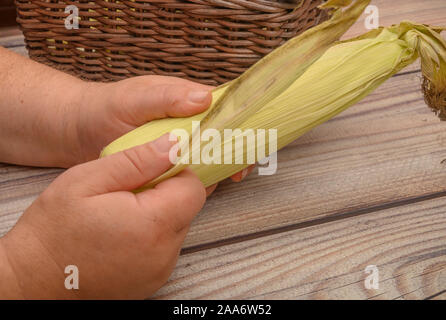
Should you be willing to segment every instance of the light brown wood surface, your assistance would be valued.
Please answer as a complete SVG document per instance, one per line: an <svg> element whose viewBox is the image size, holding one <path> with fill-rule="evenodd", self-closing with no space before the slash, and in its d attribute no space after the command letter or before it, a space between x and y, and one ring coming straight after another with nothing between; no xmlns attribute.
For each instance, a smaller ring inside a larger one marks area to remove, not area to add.
<svg viewBox="0 0 446 320"><path fill-rule="evenodd" d="M279 152L279 170L275 176L261 177L254 174L241 184L223 182L194 222L184 245L184 253L170 282L157 295L161 298L425 298L445 299L446 277L446 126L425 106L420 89L419 64L415 64L394 77L362 102L312 131ZM29 168L0 164L0 235L8 231L27 207L62 170L56 169ZM394 24L406 19L429 24L446 25L446 0L371 0L379 7L381 25ZM364 269L367 264L379 265L382 282L379 293L364 289ZM0 44L22 54L26 54L22 35L13 30L0 31ZM348 33L348 38L366 31L362 18Z"/></svg>
<svg viewBox="0 0 446 320"><path fill-rule="evenodd" d="M398 207L350 218L221 247L189 254L182 257L168 284L158 292L156 298L177 299L205 298L210 299L364 299L422 299L440 297L446 290L446 197ZM364 282L368 275L364 269L371 264L378 267L379 289L367 290Z"/></svg>

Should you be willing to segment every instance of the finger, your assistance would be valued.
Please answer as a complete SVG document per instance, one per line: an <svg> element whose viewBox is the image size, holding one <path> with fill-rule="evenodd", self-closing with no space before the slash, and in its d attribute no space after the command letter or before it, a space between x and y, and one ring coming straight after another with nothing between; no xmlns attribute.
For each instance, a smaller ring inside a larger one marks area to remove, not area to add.
<svg viewBox="0 0 446 320"><path fill-rule="evenodd" d="M70 185L84 195L97 195L117 191L132 191L142 186L160 175L169 169L172 165L169 159L169 150L176 142L170 141L169 134L165 134L154 141L93 161L74 167L66 172L64 178L69 180L67 184Z"/></svg>
<svg viewBox="0 0 446 320"><path fill-rule="evenodd" d="M121 91L119 103L112 103L119 119L123 120L132 125L138 126L152 120L168 117L185 117L197 114L206 110L210 105L212 100L211 87L185 80L171 77L152 77L140 77L139 79L120 84L123 87L116 87ZM129 84L129 88L125 87Z"/></svg>
<svg viewBox="0 0 446 320"><path fill-rule="evenodd" d="M251 174L253 170L254 170L256 166L254 165L252 165L248 167L237 173L232 176L231 175L231 180L235 182L240 182L244 179L250 174Z"/></svg>
<svg viewBox="0 0 446 320"><path fill-rule="evenodd" d="M144 191L136 195L140 204L148 209L144 211L152 215L152 218L166 227L173 232L180 234L184 229L189 227L193 219L203 206L206 199L206 191L203 184L193 172L187 169L177 175L158 184L155 188Z"/></svg>
<svg viewBox="0 0 446 320"><path fill-rule="evenodd" d="M206 196L209 197L216 189L218 185L219 184L215 184L206 188Z"/></svg>
<svg viewBox="0 0 446 320"><path fill-rule="evenodd" d="M151 75L147 76L140 76L125 80L121 82L129 81L142 83L147 86L147 85L168 84L173 84L182 86L193 85L197 85L201 87L205 87L210 89L214 88L211 86L202 84L185 79L177 77L168 76L154 75Z"/></svg>

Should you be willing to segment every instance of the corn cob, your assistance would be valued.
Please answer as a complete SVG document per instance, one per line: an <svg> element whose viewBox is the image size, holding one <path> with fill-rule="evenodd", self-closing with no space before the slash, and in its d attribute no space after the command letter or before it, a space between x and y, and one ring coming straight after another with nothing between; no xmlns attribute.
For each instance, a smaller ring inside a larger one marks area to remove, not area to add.
<svg viewBox="0 0 446 320"><path fill-rule="evenodd" d="M165 133L181 127L186 130L193 136L190 140L180 142L189 145L190 150L194 150L191 140L199 131L192 132L191 121L201 121L201 129L213 128L221 132L226 128L240 128L242 132L249 129L277 129L278 137L277 148L282 148L312 128L326 121L361 100L394 74L421 57L426 101L442 118L446 118L446 43L439 33L444 29L404 22L395 26L374 30L362 36L344 42L336 42L358 17L368 4L368 0L357 0L347 9L342 11L340 7L351 4L351 0L333 0L325 3L323 7L335 9L331 19L295 38L263 59L237 79L214 90L212 106L206 112L189 118L167 119L153 121L116 140L103 150L102 157L155 139ZM180 162L170 170L144 187L151 187L176 174L187 166L198 175L206 187L224 179L248 166L248 163L234 164L195 164L187 165ZM237 136L221 142L221 149L226 150L225 145L234 143ZM235 157L231 147L227 149L231 152L230 156ZM199 144L201 148L213 142ZM244 156L253 150L243 150ZM246 148L257 148L249 144ZM269 143L266 138L264 147Z"/></svg>

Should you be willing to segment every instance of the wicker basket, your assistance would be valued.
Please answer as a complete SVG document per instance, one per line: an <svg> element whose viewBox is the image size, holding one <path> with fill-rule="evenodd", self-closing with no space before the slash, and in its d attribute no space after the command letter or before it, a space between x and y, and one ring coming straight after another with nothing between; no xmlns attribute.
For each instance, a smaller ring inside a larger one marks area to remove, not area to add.
<svg viewBox="0 0 446 320"><path fill-rule="evenodd" d="M32 1L16 0L19 23L25 36L30 58L73 74L85 79L97 81L112 81L139 75L155 74L180 77L211 85L217 85L233 79L266 54L287 40L326 19L327 14L316 7L324 0L302 0L301 5L278 0L105 0L93 1L89 0L67 1L50 0ZM65 8L69 5L75 5L79 8L80 24L79 29L67 30L65 26Z"/></svg>

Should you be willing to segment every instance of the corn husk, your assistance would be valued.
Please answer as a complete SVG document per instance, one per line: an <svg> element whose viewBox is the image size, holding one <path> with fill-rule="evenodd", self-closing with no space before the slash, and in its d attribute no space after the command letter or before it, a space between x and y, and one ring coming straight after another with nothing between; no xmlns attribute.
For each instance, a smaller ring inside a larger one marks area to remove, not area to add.
<svg viewBox="0 0 446 320"><path fill-rule="evenodd" d="M277 149L282 148L312 128L326 121L364 98L390 77L420 57L422 63L426 101L440 116L445 116L445 79L446 43L439 33L443 29L406 22L387 28L381 28L351 40L340 42L335 42L360 15L370 1L356 1L347 9L343 11L339 9L353 1L328 1L324 6L335 8L332 18L328 21L292 40L263 59L235 81L218 88L213 92L213 104L208 111L190 118L168 119L153 121L133 131L117 140L104 149L102 155L105 156L155 139L165 133L181 127L192 135L191 140L180 142L189 145L189 149L193 151L192 138L200 132L192 130L191 121L201 121L201 132L209 127L221 132L226 128L234 129L239 127L243 133L249 129L277 129L278 138ZM226 178L250 165L246 161L239 164L177 164L170 170L145 186L151 187L177 173L189 165L207 187ZM214 142L222 145L221 150L230 150L232 159L236 157L235 148L224 148L229 144L233 144L237 136L225 141L202 143L199 148L207 147ZM247 155L251 150L247 148L259 148L259 145L248 145L242 154ZM270 144L267 138L263 150ZM222 153L222 158L229 155Z"/></svg>

